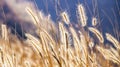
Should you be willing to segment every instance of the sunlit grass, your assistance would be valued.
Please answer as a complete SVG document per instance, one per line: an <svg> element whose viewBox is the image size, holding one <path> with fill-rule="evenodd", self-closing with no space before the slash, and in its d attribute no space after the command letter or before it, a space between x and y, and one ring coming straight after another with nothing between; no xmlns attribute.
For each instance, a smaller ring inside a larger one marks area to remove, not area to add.
<svg viewBox="0 0 120 67"><path fill-rule="evenodd" d="M87 24L87 20L83 5L79 4L81 5L78 5L78 12L80 19L79 18L81 26L80 24L79 30L76 30L72 24L70 22L69 17L66 12L61 13L62 21L59 21L58 24L59 28L58 26L57 28L55 24L48 20L47 21L49 24L51 24L48 28L44 28L45 26L47 27L47 25L43 26L41 26L41 22L44 22L45 20L44 21L40 20L39 16L35 15L33 11L28 7L26 7L26 13L28 13L33 21L35 21L33 23L35 26L37 30L36 32L38 36L39 37L34 37L36 36L29 34L31 33L25 33L25 34L27 38L25 41L22 41L17 38L16 35L11 34L8 30L7 26L3 24L1 24L1 29L2 29L1 33L2 33L0 40L0 67L111 67L120 66L120 45L119 40L118 40L108 33L106 33L106 37L103 36L103 35L97 28L93 27L88 27ZM112 43L114 47L107 45L110 47L105 47L104 38L105 38ZM95 26L97 22L96 19L92 22L93 24L93 26ZM90 32L95 35L96 39L96 41L94 37L90 36ZM89 28L86 31L85 27ZM68 26L67 28L65 25L66 23ZM44 17L41 18L44 19Z"/></svg>

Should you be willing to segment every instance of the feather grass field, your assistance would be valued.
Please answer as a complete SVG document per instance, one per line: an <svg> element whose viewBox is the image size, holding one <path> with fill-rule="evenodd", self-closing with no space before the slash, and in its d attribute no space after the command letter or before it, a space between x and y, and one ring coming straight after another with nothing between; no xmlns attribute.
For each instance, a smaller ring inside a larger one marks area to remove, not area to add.
<svg viewBox="0 0 120 67"><path fill-rule="evenodd" d="M97 18L93 18L91 21L92 26L88 26L87 23L87 18L85 10L83 5L81 4L79 4L76 11L78 12L79 22L78 24L79 26L77 31L74 26L70 21L69 16L67 12L62 12L60 15L62 19L62 21L60 21L56 24L53 23L55 22L52 22L49 16L46 19L40 12L40 16L38 16L34 10L29 7L30 6L25 7L26 14L28 14L30 20L33 21L33 25L36 27L36 31L34 31L37 35L38 37L35 36L29 33L25 33L25 35L27 38L26 40L22 40L22 42L18 37L17 39L17 35L13 35L9 30L9 29L5 24L1 24L0 33L0 67L119 67L120 65L120 42L115 37L110 34L112 33L105 33L105 36L102 35L104 34L95 27L95 26L97 23ZM105 39L111 43L112 44L107 45L104 43ZM90 35L92 34L95 36L94 37ZM66 26L67 24L67 28Z"/></svg>

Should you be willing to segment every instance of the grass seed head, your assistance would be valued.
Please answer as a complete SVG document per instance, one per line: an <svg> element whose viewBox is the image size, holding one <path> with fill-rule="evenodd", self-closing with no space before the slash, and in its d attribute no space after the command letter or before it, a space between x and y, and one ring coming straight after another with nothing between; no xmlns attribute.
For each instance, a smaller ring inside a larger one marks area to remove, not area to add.
<svg viewBox="0 0 120 67"><path fill-rule="evenodd" d="M66 24L70 24L69 16L67 12L63 12L62 11L61 16L63 20Z"/></svg>
<svg viewBox="0 0 120 67"><path fill-rule="evenodd" d="M80 23L82 27L83 25L83 27L87 25L87 19L85 10L83 5L81 4L80 3L77 7L78 11L78 15L80 19Z"/></svg>

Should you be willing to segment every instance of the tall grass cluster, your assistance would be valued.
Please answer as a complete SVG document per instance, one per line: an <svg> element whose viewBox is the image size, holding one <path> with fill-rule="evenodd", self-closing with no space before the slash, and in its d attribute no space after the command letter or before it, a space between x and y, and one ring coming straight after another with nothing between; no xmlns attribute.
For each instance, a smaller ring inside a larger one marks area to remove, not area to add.
<svg viewBox="0 0 120 67"><path fill-rule="evenodd" d="M0 67L119 67L120 65L120 44L119 40L118 40L109 33L106 32L104 37L103 35L104 34L95 27L98 22L97 23L97 18L94 17L91 21L92 26L91 27L87 26L87 18L85 10L83 5L81 4L79 4L77 8L78 17L79 23L78 30L76 30L74 26L72 24L69 19L69 16L67 12L62 12L60 15L62 19L62 21L59 21L56 25L49 20L50 18L50 16L45 20L44 21L40 19L45 19L43 18L45 17L36 15L33 10L28 7L26 7L26 14L28 14L31 18L28 19L32 19L33 23L36 27L37 31L34 31L37 33L38 37L34 37L36 36L29 34L31 33L25 33L25 36L28 38L24 41L22 41L17 38L16 35L11 34L7 26L3 24L1 24L1 28L0 33L1 33L0 42ZM48 28L45 28L41 25L41 22L45 22L43 21L48 22L44 25ZM105 44L105 39L111 43L113 45L111 46L110 44L108 45ZM47 27L47 23L49 24L49 21L51 25L48 26L50 27ZM91 35L91 34L95 36L94 37L92 36Z"/></svg>

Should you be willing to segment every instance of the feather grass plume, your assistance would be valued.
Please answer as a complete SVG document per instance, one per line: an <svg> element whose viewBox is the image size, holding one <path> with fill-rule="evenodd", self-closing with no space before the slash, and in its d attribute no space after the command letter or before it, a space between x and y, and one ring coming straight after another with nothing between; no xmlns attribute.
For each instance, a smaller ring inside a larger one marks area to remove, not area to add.
<svg viewBox="0 0 120 67"><path fill-rule="evenodd" d="M87 25L87 19L84 7L82 4L80 4L77 6L78 12L79 17L80 19L80 23L82 27L83 25L83 27Z"/></svg>
<svg viewBox="0 0 120 67"><path fill-rule="evenodd" d="M69 17L67 12L63 12L62 11L61 16L63 20L66 24L70 24L70 22Z"/></svg>
<svg viewBox="0 0 120 67"><path fill-rule="evenodd" d="M97 18L93 17L92 20L92 26L96 26L98 22L97 23Z"/></svg>
<svg viewBox="0 0 120 67"><path fill-rule="evenodd" d="M104 39L102 35L96 28L90 27L88 29L97 36L97 37L102 44L104 41Z"/></svg>
<svg viewBox="0 0 120 67"><path fill-rule="evenodd" d="M107 33L106 32L106 37L108 41L112 42L115 47L120 50L120 46L118 40L114 38L111 34Z"/></svg>

